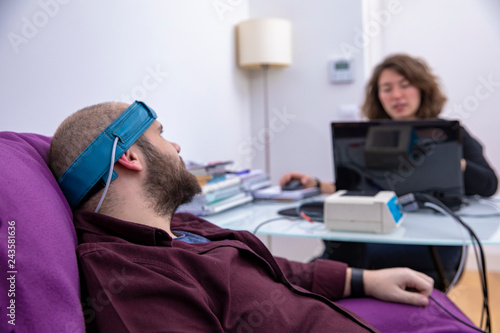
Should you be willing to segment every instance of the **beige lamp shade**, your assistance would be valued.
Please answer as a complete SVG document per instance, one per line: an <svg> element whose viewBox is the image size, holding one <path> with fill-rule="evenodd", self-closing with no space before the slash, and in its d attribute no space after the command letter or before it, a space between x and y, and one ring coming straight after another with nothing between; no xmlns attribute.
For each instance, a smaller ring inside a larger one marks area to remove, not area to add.
<svg viewBox="0 0 500 333"><path fill-rule="evenodd" d="M273 66L291 66L292 60L291 23L285 19L275 18L264 18L262 19L254 19L242 22L237 27L238 60L240 67L251 68L257 68L264 65Z"/></svg>

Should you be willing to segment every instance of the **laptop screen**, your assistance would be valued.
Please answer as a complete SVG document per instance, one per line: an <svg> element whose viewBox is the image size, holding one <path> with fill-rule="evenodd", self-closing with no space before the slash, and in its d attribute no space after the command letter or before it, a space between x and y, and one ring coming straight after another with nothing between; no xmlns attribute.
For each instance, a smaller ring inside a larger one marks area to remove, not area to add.
<svg viewBox="0 0 500 333"><path fill-rule="evenodd" d="M464 196L463 176L460 166L462 155L462 147L459 121L433 120L403 121L380 120L364 122L332 122L331 126L335 181L337 189L366 192L370 193L385 190L394 191L398 196L413 192L420 192L432 195L451 208L458 209Z"/></svg>

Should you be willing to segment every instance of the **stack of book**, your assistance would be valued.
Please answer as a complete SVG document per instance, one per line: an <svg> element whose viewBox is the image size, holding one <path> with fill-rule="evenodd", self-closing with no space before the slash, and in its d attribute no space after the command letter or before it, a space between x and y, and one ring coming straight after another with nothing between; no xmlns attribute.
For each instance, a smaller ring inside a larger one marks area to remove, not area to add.
<svg viewBox="0 0 500 333"><path fill-rule="evenodd" d="M196 176L201 187L202 192L194 197L192 201L179 207L176 212L188 212L196 215L203 216L214 214L249 202L253 200L252 194L243 189L242 185L249 186L247 182L251 177L257 179L257 176L244 178L249 172L239 173L231 173L226 170L227 165L233 162L218 162L204 165L194 164L193 163L187 164L187 169Z"/></svg>
<svg viewBox="0 0 500 333"><path fill-rule="evenodd" d="M255 169L257 170L247 170L235 173L241 180L241 187L243 191L252 194L256 191L267 187L272 186L268 175L261 170Z"/></svg>
<svg viewBox="0 0 500 333"><path fill-rule="evenodd" d="M227 170L227 166L233 163L232 161L220 161L203 164L193 162L188 162L186 165L186 169L196 177L200 186L206 185L208 182L213 181L217 179L222 179L225 177Z"/></svg>

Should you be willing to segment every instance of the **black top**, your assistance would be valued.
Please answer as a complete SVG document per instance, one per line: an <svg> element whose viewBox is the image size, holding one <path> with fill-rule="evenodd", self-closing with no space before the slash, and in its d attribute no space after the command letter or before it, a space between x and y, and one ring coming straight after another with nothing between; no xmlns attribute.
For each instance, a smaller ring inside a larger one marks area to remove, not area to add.
<svg viewBox="0 0 500 333"><path fill-rule="evenodd" d="M475 139L462 127L463 158L465 159L467 164L464 174L464 186L466 195L492 196L497 191L498 180L494 170L491 167L483 155L483 146Z"/></svg>

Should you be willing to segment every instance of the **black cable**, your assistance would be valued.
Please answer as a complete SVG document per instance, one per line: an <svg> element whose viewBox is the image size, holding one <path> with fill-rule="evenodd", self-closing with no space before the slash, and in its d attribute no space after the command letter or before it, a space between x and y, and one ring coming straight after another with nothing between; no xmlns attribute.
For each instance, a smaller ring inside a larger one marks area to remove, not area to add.
<svg viewBox="0 0 500 333"><path fill-rule="evenodd" d="M483 254L484 252L480 244L479 240L473 231L470 227L466 226L467 229L471 235L471 240L472 240L478 266L480 274L480 278L483 291L483 309L481 313L481 317L480 321L482 327L483 324L483 319L487 318L486 319L486 328L490 327L488 299L487 290L486 272L484 256ZM479 258L478 252L474 244L475 239L480 250L481 258ZM438 208L442 208L442 206L436 205ZM449 215L456 218L453 214ZM463 221L459 221L460 223L464 223Z"/></svg>
<svg viewBox="0 0 500 333"><path fill-rule="evenodd" d="M476 254L476 259L478 264L480 279L483 291L483 308L481 315L480 326L483 327L483 319L485 320L484 325L486 331L491 332L491 327L489 306L488 291L486 269L486 265L483 248L479 239L472 228L462 220L452 211L440 201L434 197L424 193L413 193L414 197L419 201L428 202L432 203L438 206L462 225L470 234L474 250ZM474 240L479 250L479 254L477 253L477 249L474 245Z"/></svg>
<svg viewBox="0 0 500 333"><path fill-rule="evenodd" d="M431 296L429 296L429 299L436 303L439 307L447 313L456 320L469 327L479 332L488 333L488 332L469 324L449 311L448 309L441 304L434 298Z"/></svg>
<svg viewBox="0 0 500 333"><path fill-rule="evenodd" d="M483 319L486 318L486 329L491 330L491 323L489 319L488 291L486 277L486 271L483 250L479 239L471 228L448 208L437 199L429 195L422 193L411 193L398 198L404 208L408 207L411 210L415 210L414 203L416 198L421 206L422 202L431 204L441 209L439 210L435 208L433 209L437 211L443 213L442 211L455 219L466 228L470 235L475 253L480 275L480 280L483 291L483 309L481 313L481 319L480 321L482 327L483 323ZM481 257L480 259L474 242L475 240L480 251ZM429 206L424 204L424 208Z"/></svg>

